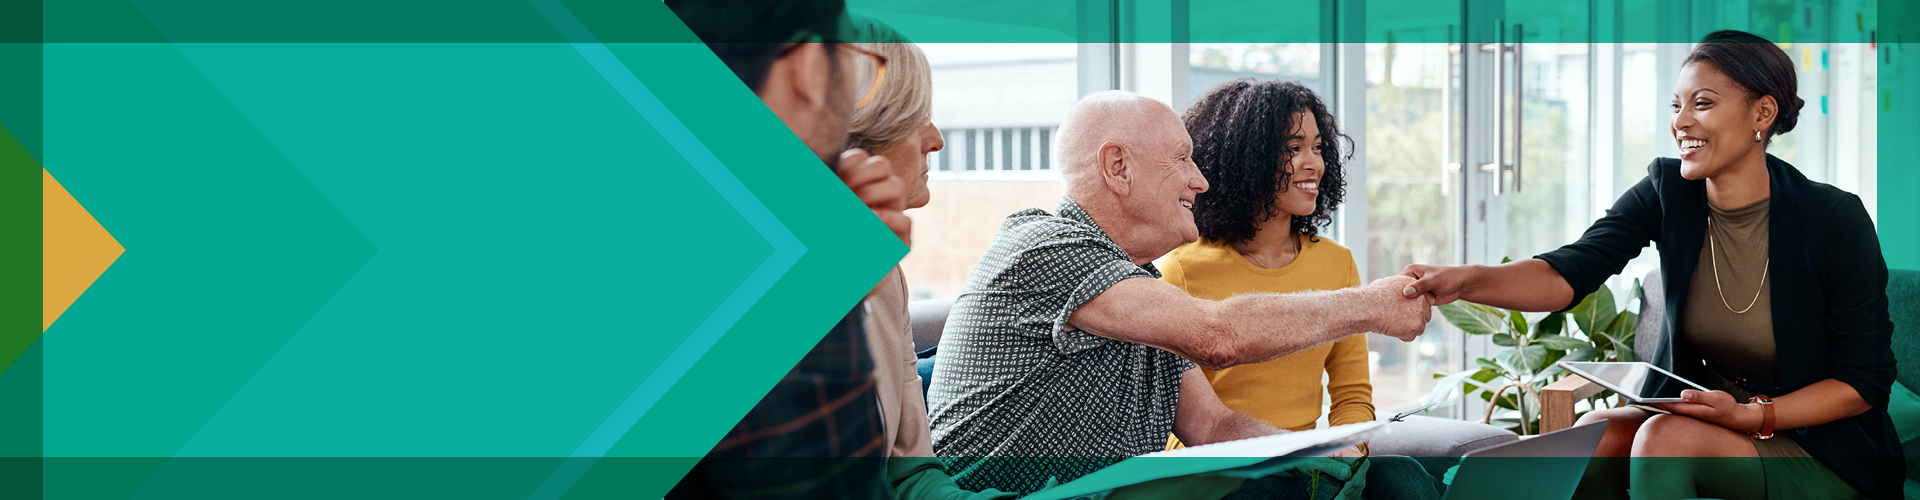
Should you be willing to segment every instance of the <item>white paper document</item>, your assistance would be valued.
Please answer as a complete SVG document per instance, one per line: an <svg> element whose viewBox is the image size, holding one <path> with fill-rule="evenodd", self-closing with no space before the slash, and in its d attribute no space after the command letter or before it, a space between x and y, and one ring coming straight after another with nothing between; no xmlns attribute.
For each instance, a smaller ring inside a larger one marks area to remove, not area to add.
<svg viewBox="0 0 1920 500"><path fill-rule="evenodd" d="M1191 475L1225 475L1239 477L1257 477L1284 470L1289 462L1326 455L1340 449L1378 438L1389 432L1384 422L1375 421L1205 445L1152 453L1130 458L1070 482L1026 496L1024 500L1061 500L1077 498L1160 479Z"/></svg>

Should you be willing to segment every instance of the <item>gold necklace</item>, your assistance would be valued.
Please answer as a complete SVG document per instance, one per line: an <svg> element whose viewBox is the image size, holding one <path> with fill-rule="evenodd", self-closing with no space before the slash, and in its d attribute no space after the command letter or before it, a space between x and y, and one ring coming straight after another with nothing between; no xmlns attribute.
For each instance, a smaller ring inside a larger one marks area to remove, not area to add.
<svg viewBox="0 0 1920 500"><path fill-rule="evenodd" d="M1735 314L1743 314L1753 308L1761 294L1766 288L1766 282L1770 265L1770 258L1768 258L1763 268L1763 273L1759 288L1750 304L1745 308L1737 310L1731 307L1724 295L1724 290L1720 282L1717 266L1717 246L1714 242L1713 233L1713 219L1711 215L1708 217L1710 254L1717 292L1726 308Z"/></svg>

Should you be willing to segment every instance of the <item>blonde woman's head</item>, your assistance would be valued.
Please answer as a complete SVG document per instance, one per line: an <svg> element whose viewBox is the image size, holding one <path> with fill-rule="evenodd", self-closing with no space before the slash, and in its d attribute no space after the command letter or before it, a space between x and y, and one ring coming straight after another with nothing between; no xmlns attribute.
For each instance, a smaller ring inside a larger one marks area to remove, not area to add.
<svg viewBox="0 0 1920 500"><path fill-rule="evenodd" d="M931 121L931 73L926 57L919 48L890 27L873 19L856 17L853 21L854 37L864 47L886 58L884 77L870 99L855 109L850 126L849 147L864 149L873 154L885 157L893 164L895 173L909 186L906 208L919 208L931 199L927 184L927 155L944 147L944 141Z"/></svg>

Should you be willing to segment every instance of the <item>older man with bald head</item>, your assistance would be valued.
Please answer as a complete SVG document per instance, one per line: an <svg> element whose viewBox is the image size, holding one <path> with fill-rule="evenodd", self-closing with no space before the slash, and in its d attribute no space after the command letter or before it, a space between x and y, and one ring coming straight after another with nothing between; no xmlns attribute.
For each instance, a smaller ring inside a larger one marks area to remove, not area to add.
<svg viewBox="0 0 1920 500"><path fill-rule="evenodd" d="M929 396L934 447L964 488L1033 492L1051 480L1069 481L1128 457L1163 449L1170 431L1192 446L1284 432L1223 406L1196 365L1217 368L1270 360L1357 333L1376 332L1411 341L1422 332L1430 314L1428 297L1404 298L1408 277L1387 278L1364 287L1315 293L1239 295L1220 302L1198 299L1161 280L1151 261L1199 237L1190 207L1209 185L1190 158L1192 141L1174 111L1158 101L1123 92L1101 92L1086 97L1072 109L1060 130L1056 164L1061 167L1067 192L1054 213L1032 208L1009 216L954 305L945 330Z"/></svg>

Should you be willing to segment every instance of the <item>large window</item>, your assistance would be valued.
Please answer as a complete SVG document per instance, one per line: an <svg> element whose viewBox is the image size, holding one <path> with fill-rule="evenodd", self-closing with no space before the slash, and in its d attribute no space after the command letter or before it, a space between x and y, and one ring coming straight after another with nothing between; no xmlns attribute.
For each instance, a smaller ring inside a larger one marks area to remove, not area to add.
<svg viewBox="0 0 1920 500"><path fill-rule="evenodd" d="M1456 247L1459 236L1457 209L1460 194L1446 166L1453 134L1446 120L1459 112L1448 100L1448 81L1454 77L1446 43L1378 43L1365 45L1366 125L1354 138L1365 154L1366 228L1367 281L1396 274L1408 264L1454 264L1460 260ZM1457 365L1459 333L1436 320L1422 338L1411 343L1373 334L1369 342L1373 364L1374 403L1377 409L1392 409L1408 406L1433 387L1432 373L1450 371ZM1444 37L1444 33L1403 33L1398 38L1416 38L1423 34Z"/></svg>
<svg viewBox="0 0 1920 500"><path fill-rule="evenodd" d="M957 295L1006 216L1019 210L1038 207L1052 212L1062 194L1052 157L1053 135L1070 107L1077 101L1077 44L958 44L936 43L920 45L929 58L934 84L933 122L942 132L946 146L929 157L929 188L932 196L928 206L907 212L914 220L915 247L901 264L915 299L945 298Z"/></svg>
<svg viewBox="0 0 1920 500"><path fill-rule="evenodd" d="M1244 77L1297 81L1323 96L1327 95L1327 87L1321 80L1321 43L1195 43L1189 45L1190 79L1190 102L1206 91L1221 83Z"/></svg>

